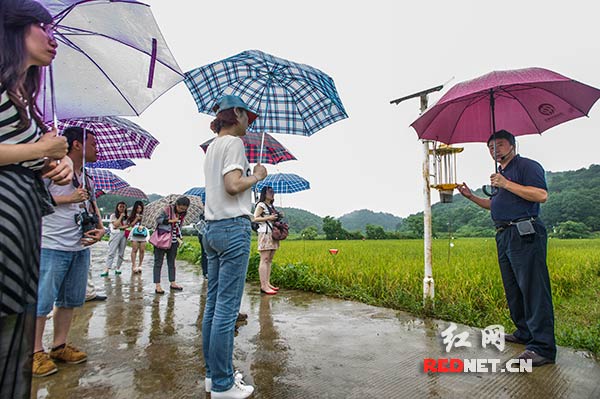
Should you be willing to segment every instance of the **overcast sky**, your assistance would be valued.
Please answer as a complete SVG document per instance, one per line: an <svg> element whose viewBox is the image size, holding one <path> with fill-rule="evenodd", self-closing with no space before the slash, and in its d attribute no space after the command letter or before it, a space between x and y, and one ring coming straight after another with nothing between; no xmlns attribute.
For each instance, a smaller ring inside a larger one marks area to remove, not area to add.
<svg viewBox="0 0 600 399"><path fill-rule="evenodd" d="M255 49L321 69L333 78L349 117L308 137L274 134L299 160L268 167L270 173L282 172L297 173L311 182L311 190L276 198L276 204L307 209L321 216L338 216L363 208L405 216L423 209L421 170L422 147L409 123L418 117L419 105L417 98L394 107L388 101L449 81L444 91L454 84L496 70L530 67L543 67L596 87L600 87L600 64L597 17L600 13L599 3L588 1L559 2L555 1L360 1L279 1L271 0L212 2L193 0L148 0L172 51L184 72L250 49ZM203 154L198 145L215 136L208 127L212 117L199 113L183 82L160 98L139 118L133 118L161 141L151 161L137 160L138 166L116 173L148 193L181 193L192 187L204 185ZM551 129L543 134L518 138L520 154L537 160L549 171L578 169L600 161L600 105L596 104L588 118L581 118ZM494 165L483 144L468 144L458 160L458 179L476 187L486 183ZM429 97L431 106L443 92ZM439 200L435 191L432 199Z"/></svg>

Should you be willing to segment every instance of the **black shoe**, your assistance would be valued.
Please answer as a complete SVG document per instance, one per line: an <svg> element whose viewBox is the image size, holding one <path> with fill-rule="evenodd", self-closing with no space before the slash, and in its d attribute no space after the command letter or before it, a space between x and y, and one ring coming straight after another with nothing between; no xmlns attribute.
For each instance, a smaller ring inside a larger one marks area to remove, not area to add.
<svg viewBox="0 0 600 399"><path fill-rule="evenodd" d="M107 296L97 294L95 297L91 298L86 300L86 302L97 301L105 301L107 298Z"/></svg>
<svg viewBox="0 0 600 399"><path fill-rule="evenodd" d="M505 341L513 343L522 344L526 344L526 342L518 338L513 334L505 334L504 337Z"/></svg>
<svg viewBox="0 0 600 399"><path fill-rule="evenodd" d="M526 360L531 359L532 361L532 366L535 367L541 366L547 364L554 364L555 362L554 360L544 357L530 350L526 350L520 354L517 358L518 359L522 359Z"/></svg>

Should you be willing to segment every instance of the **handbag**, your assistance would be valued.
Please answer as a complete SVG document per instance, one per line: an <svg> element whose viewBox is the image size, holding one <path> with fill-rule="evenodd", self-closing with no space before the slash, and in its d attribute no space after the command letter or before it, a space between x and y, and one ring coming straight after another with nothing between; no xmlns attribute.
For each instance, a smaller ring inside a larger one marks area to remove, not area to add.
<svg viewBox="0 0 600 399"><path fill-rule="evenodd" d="M272 232L272 238L279 241L284 240L288 237L288 231L289 227L287 223L276 221L276 223L275 221L271 227L270 225Z"/></svg>
<svg viewBox="0 0 600 399"><path fill-rule="evenodd" d="M289 227L287 223L280 221L281 216L274 207L266 204L269 210L269 214L274 215L278 215L278 220L271 225L268 221L267 224L271 229L272 233L272 238L279 241L284 240L288 237L288 231Z"/></svg>
<svg viewBox="0 0 600 399"><path fill-rule="evenodd" d="M150 237L149 241L153 246L157 248L166 250L171 248L172 242L172 233L169 231L164 231L157 228Z"/></svg>
<svg viewBox="0 0 600 399"><path fill-rule="evenodd" d="M139 225L132 229L130 234L134 237L142 238L146 238L148 235L148 231L146 227Z"/></svg>
<svg viewBox="0 0 600 399"><path fill-rule="evenodd" d="M157 227L153 233L150 237L149 242L156 248L166 250L171 248L172 242L172 230L167 231L161 230ZM170 205L167 210L168 218L171 219L171 210Z"/></svg>

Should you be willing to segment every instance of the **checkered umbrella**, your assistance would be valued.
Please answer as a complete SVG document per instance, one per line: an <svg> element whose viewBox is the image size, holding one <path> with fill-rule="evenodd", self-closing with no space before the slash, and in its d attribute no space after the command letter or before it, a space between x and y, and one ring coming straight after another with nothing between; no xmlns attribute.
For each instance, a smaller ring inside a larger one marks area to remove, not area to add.
<svg viewBox="0 0 600 399"><path fill-rule="evenodd" d="M332 78L321 71L310 66L293 62L267 54L257 50L249 50L228 58L190 71L185 73L185 82L195 99L199 112L215 115L213 108L221 95L230 94L240 96L253 111L260 116L248 129L252 132L268 132L310 136L326 126L348 117L339 97Z"/></svg>
<svg viewBox="0 0 600 399"><path fill-rule="evenodd" d="M182 195L175 194L172 194L150 203L145 206L142 224L154 228L156 225L156 219L164 208L168 205L172 205ZM200 198L196 196L186 196L189 198L190 202L183 224L186 225L197 223L204 212L204 206Z"/></svg>
<svg viewBox="0 0 600 399"><path fill-rule="evenodd" d="M244 143L247 158L250 163L256 163L260 162L275 165L283 161L296 160L295 156L289 152L286 147L270 135L265 133L264 136L264 150L262 156L260 151L262 139L262 134L249 132L241 138ZM206 152L209 145L213 142L214 138L213 138L200 145L202 149Z"/></svg>
<svg viewBox="0 0 600 399"><path fill-rule="evenodd" d="M184 195L195 196L199 197L201 198L203 203L207 202L206 201L205 195L206 197L205 187L194 187L185 192Z"/></svg>
<svg viewBox="0 0 600 399"><path fill-rule="evenodd" d="M93 179L95 189L105 192L121 189L122 188L129 187L129 184L122 179L111 172L107 170L103 169L86 169L86 173Z"/></svg>
<svg viewBox="0 0 600 399"><path fill-rule="evenodd" d="M258 182L255 186L255 190L260 191L265 186L269 186L273 188L274 193L278 194L283 193L293 193L310 189L310 183L303 178L295 174L287 173L270 174L263 180Z"/></svg>
<svg viewBox="0 0 600 399"><path fill-rule="evenodd" d="M120 160L127 158L144 158L149 159L159 142L151 134L135 123L123 118L110 116L112 117L94 117L63 120L58 122L58 128L61 130L74 126L83 128L94 133L97 145L97 161Z"/></svg>
<svg viewBox="0 0 600 399"><path fill-rule="evenodd" d="M123 196L138 199L148 199L147 195L141 190L137 188L129 186L119 189L108 192L108 194L115 195Z"/></svg>
<svg viewBox="0 0 600 399"><path fill-rule="evenodd" d="M135 163L128 159L122 159L118 160L99 161L90 163L86 163L86 167L90 168L113 169L123 170L135 165Z"/></svg>

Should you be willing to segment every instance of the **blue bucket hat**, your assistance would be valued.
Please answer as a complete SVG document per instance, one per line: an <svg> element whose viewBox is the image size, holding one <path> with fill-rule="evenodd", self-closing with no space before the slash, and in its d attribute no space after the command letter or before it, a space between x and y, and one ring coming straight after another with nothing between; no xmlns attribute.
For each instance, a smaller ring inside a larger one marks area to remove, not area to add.
<svg viewBox="0 0 600 399"><path fill-rule="evenodd" d="M216 104L213 108L213 111L217 113L225 110L235 108L239 108L243 109L247 112L248 116L248 124L250 125L258 116L257 114L250 110L246 104L239 96L231 95L224 95L218 100Z"/></svg>

